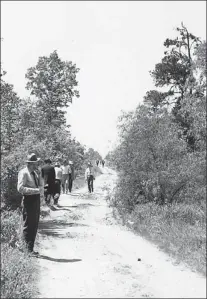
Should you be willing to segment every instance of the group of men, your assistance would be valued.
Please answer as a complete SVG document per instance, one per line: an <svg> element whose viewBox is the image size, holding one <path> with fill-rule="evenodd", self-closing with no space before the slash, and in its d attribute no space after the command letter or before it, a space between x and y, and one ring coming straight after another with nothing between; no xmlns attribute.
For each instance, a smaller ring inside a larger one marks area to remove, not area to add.
<svg viewBox="0 0 207 299"><path fill-rule="evenodd" d="M52 162L49 158L45 159L45 165L40 168L40 158L37 158L36 154L32 153L28 157L26 161L26 167L19 171L18 178L17 189L23 196L22 204L23 220L23 236L25 243L26 241L27 248L31 255L38 255L38 252L34 252L34 244L37 232L40 214L40 194L44 194L44 199L48 205L52 197L54 201L54 205L57 204L62 189L62 193L72 192L73 179L75 179L73 163L72 161L67 162L66 159L61 167L59 162L57 162L52 167ZM85 179L88 184L88 189L89 193L94 192L93 182L95 179L92 162L88 162L88 166L85 172Z"/></svg>
<svg viewBox="0 0 207 299"><path fill-rule="evenodd" d="M105 161L103 160L96 160L96 165L99 166L99 163L101 167L101 164L103 168L104 167Z"/></svg>
<svg viewBox="0 0 207 299"><path fill-rule="evenodd" d="M68 163L66 159L61 167L59 162L56 162L54 166L52 166L52 162L49 158L44 160L45 164L41 169L41 176L44 182L44 192L45 202L49 205L52 197L54 201L55 206L58 202L59 197L61 192L61 186L62 188L62 193L68 193L68 190L71 194L74 177L74 170L73 163L74 162L70 161Z"/></svg>

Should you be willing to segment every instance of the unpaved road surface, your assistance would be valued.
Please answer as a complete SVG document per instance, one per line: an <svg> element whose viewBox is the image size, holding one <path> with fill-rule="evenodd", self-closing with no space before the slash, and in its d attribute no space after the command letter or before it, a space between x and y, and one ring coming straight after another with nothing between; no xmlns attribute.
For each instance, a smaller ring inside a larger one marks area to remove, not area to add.
<svg viewBox="0 0 207 299"><path fill-rule="evenodd" d="M117 177L110 169L104 168L104 174L99 176L95 182L95 194L88 194L86 187L78 190L74 190L72 195L61 195L59 202L59 206L52 211L50 216L41 220L38 237L40 256L38 260L40 272L39 279L39 293L38 298L78 298L82 297L89 298L141 298L145 297L154 298L206 298L206 279L181 265L175 265L174 261L152 244L131 232L126 228L115 223L112 216L112 211L105 200L106 192L103 187L112 188Z"/></svg>

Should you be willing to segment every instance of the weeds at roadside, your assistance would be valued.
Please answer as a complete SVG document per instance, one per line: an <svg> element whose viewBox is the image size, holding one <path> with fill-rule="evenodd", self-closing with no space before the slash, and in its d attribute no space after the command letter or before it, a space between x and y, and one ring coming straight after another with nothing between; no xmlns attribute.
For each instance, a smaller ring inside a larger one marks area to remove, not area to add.
<svg viewBox="0 0 207 299"><path fill-rule="evenodd" d="M1 298L34 298L37 290L35 284L37 272L36 261L29 256L25 249L24 244L21 238L21 214L19 209L14 211L5 211L1 213ZM21 248L21 252L17 246L18 244Z"/></svg>
<svg viewBox="0 0 207 299"><path fill-rule="evenodd" d="M204 275L206 274L206 228L205 209L201 209L199 205L193 204L176 204L159 206L154 203L148 203L144 204L138 204L131 213L128 212L122 208L113 207L113 214L114 216L120 224L128 226L135 232L156 244L161 249L175 258L178 263L183 262L194 271L198 271Z"/></svg>

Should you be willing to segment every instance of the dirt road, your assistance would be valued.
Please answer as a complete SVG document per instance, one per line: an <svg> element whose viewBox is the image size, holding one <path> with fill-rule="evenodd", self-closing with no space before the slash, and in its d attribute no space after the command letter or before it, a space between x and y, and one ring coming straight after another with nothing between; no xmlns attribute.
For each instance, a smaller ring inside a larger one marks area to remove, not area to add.
<svg viewBox="0 0 207 299"><path fill-rule="evenodd" d="M38 298L78 298L82 297L93 298L127 298L131 297L140 298L146 297L153 298L206 298L206 281L204 277L192 272L181 265L176 266L174 261L152 244L123 227L116 224L112 216L112 210L106 205L104 185L112 188L116 178L116 174L106 168L103 175L99 176L95 182L95 193L88 195L86 187L74 192L70 195L62 195L59 202L60 206L52 211L50 217L41 220L38 238L39 242L39 250L41 255L38 261L40 270L39 289Z"/></svg>

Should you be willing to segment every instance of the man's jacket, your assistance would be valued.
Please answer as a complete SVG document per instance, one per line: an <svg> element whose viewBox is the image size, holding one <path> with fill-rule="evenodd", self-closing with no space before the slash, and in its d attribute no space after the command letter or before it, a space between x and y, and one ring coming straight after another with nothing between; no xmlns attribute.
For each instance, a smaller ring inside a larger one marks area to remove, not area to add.
<svg viewBox="0 0 207 299"><path fill-rule="evenodd" d="M41 170L41 173L44 181L44 185L53 185L55 182L55 170L53 166L49 165L48 166L47 164L43 166Z"/></svg>

